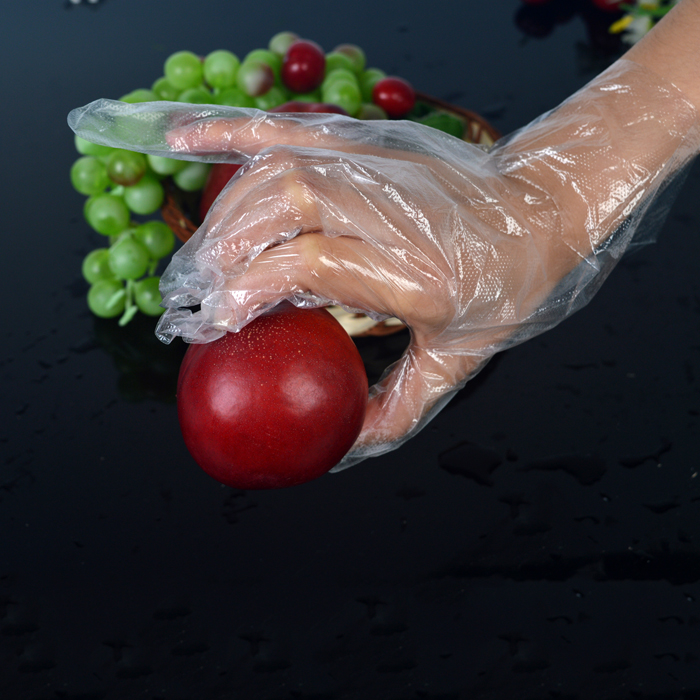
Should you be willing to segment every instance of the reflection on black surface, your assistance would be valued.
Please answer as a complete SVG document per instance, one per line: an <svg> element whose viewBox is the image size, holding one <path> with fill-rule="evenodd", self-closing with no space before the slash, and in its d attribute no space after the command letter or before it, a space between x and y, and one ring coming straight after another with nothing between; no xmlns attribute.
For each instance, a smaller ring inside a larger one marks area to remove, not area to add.
<svg viewBox="0 0 700 700"><path fill-rule="evenodd" d="M596 556L562 557L552 555L546 560L486 565L462 564L457 563L434 574L436 578L451 577L473 581L480 579L495 577L515 581L566 581L580 576L600 582L613 581L665 581L673 585L690 585L700 582L700 554L692 551L671 550L667 544L645 551L611 552Z"/></svg>
<svg viewBox="0 0 700 700"><path fill-rule="evenodd" d="M400 358L409 343L409 333L406 329L394 334L378 337L357 337L353 339L364 362L370 386L378 381L387 367L388 367Z"/></svg>
<svg viewBox="0 0 700 700"><path fill-rule="evenodd" d="M100 6L105 4L107 0L64 0L64 7L67 9L72 9L78 6L88 7L92 9L96 9Z"/></svg>
<svg viewBox="0 0 700 700"><path fill-rule="evenodd" d="M492 450L485 449L475 444L468 442L462 442L439 455L439 466L449 473L471 479L480 485L493 486L492 472L503 462L499 454Z"/></svg>
<svg viewBox="0 0 700 700"><path fill-rule="evenodd" d="M521 2L514 15L514 23L526 38L541 39L548 37L560 27L579 18L586 28L586 40L577 44L579 64L581 72L600 71L607 67L614 58L621 54L625 47L620 34L614 34L609 31L611 24L622 15L622 10L616 13L599 9L589 0L550 0L543 3L533 3Z"/></svg>
<svg viewBox="0 0 700 700"><path fill-rule="evenodd" d="M97 343L110 355L119 374L118 387L120 396L127 401L137 402L147 399L170 403L175 403L176 387L180 364L186 350L186 345L180 341L165 345L158 340L154 333L155 319L138 314L125 326L119 326L116 319L103 319L94 317L94 330Z"/></svg>

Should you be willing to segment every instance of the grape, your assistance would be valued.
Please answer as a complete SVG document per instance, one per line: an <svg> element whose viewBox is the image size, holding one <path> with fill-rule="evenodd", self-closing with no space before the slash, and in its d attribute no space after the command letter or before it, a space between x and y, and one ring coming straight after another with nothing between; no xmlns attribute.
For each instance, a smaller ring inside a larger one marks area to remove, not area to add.
<svg viewBox="0 0 700 700"><path fill-rule="evenodd" d="M262 95L270 89L274 83L274 74L269 65L260 61L251 61L242 63L238 71L237 78L237 85L241 91L252 97L256 97Z"/></svg>
<svg viewBox="0 0 700 700"><path fill-rule="evenodd" d="M321 48L313 42L301 40L291 45L284 57L282 68L282 80L285 86L294 92L303 93L312 91L319 87L324 79L325 67L325 56Z"/></svg>
<svg viewBox="0 0 700 700"><path fill-rule="evenodd" d="M360 108L356 116L358 119L365 120L387 119L388 117L387 113L380 107L372 103L363 103Z"/></svg>
<svg viewBox="0 0 700 700"><path fill-rule="evenodd" d="M214 98L216 103L222 105L236 107L252 108L255 107L255 103L254 99L237 88L229 88L222 91Z"/></svg>
<svg viewBox="0 0 700 700"><path fill-rule="evenodd" d="M278 54L266 49L257 49L248 53L242 63L261 62L269 66L272 70L275 77L275 81L279 84L281 77L282 59Z"/></svg>
<svg viewBox="0 0 700 700"><path fill-rule="evenodd" d="M118 278L126 280L131 280L140 278L146 273L150 260L149 252L143 244L130 235L120 239L109 248L109 266L112 271Z"/></svg>
<svg viewBox="0 0 700 700"><path fill-rule="evenodd" d="M357 78L353 72L346 69L340 68L327 73L321 85L321 92L333 83L339 81L349 82L360 87Z"/></svg>
<svg viewBox="0 0 700 700"><path fill-rule="evenodd" d="M169 101L176 101L181 91L181 90L177 88L165 77L162 77L154 82L151 89L159 99Z"/></svg>
<svg viewBox="0 0 700 700"><path fill-rule="evenodd" d="M354 72L359 74L364 70L366 62L364 51L360 47L353 44L343 44L336 47L333 51L333 53L338 53L347 57L351 62Z"/></svg>
<svg viewBox="0 0 700 700"><path fill-rule="evenodd" d="M209 53L205 59L203 66L203 73L206 83L212 87L216 88L223 89L235 86L236 82L236 76L240 65L240 61L237 56L229 51L223 50L219 50Z"/></svg>
<svg viewBox="0 0 700 700"><path fill-rule="evenodd" d="M147 162L145 156L139 153L122 149L115 149L108 159L106 165L107 172L112 181L120 185L129 186L136 184L142 177L146 171L147 167Z"/></svg>
<svg viewBox="0 0 700 700"><path fill-rule="evenodd" d="M173 176L173 180L178 187L183 190L188 192L192 192L203 188L205 184L210 168L208 164L196 162L190 162L184 168Z"/></svg>
<svg viewBox="0 0 700 700"><path fill-rule="evenodd" d="M350 58L346 54L335 52L336 51L326 54L325 70L326 76L332 71L339 69L344 69L354 73L354 65Z"/></svg>
<svg viewBox="0 0 700 700"><path fill-rule="evenodd" d="M108 156L114 149L110 147L92 143L76 135L74 139L76 150L83 155L88 155L96 157L101 157Z"/></svg>
<svg viewBox="0 0 700 700"><path fill-rule="evenodd" d="M213 102L213 96L202 85L197 87L189 88L182 91L178 97L179 102L194 104L209 104Z"/></svg>
<svg viewBox="0 0 700 700"><path fill-rule="evenodd" d="M105 165L95 157L91 156L84 156L75 161L70 171L70 176L72 185L79 193L89 196L98 194L104 191L107 187L109 183L109 178Z"/></svg>
<svg viewBox="0 0 700 700"><path fill-rule="evenodd" d="M87 296L87 301L89 309L96 315L103 318L113 318L123 313L125 307L126 297L124 285L121 281L114 279L102 279L95 282L91 287Z"/></svg>
<svg viewBox="0 0 700 700"><path fill-rule="evenodd" d="M381 70L377 68L369 68L362 73L359 78L359 82L362 93L362 98L364 102L372 102L372 92L376 83L386 77L386 74Z"/></svg>
<svg viewBox="0 0 700 700"><path fill-rule="evenodd" d="M357 84L349 81L341 80L336 80L322 90L323 101L338 105L344 109L350 116L354 116L359 110L362 102L360 89Z"/></svg>
<svg viewBox="0 0 700 700"><path fill-rule="evenodd" d="M279 113L334 113L348 116L347 112L337 105L328 103L301 101L290 101L269 110L272 112Z"/></svg>
<svg viewBox="0 0 700 700"><path fill-rule="evenodd" d="M155 80L150 89L141 88L127 93L120 100L131 103L161 100L198 104L213 104L270 111L334 112L369 119L405 116L412 108L415 95L409 84L399 79L387 79L384 72L376 68L365 69L365 55L361 47L343 43L327 54L314 42L300 39L296 33L285 31L273 35L267 48L250 51L242 62L229 50L211 51L204 60L188 50L169 55L164 65L164 75ZM90 226L110 239L111 247L94 250L83 259L82 274L91 285L87 301L94 313L107 317L122 315L119 325L127 323L137 310L154 316L162 314L159 278L152 275L158 261L171 254L175 246L175 236L168 226L160 221L131 224L131 213L147 216L156 212L163 202L164 192L159 179L171 175L176 186L189 193L204 189L211 165L149 155L98 145L75 136L75 147L82 156L72 166L70 176L74 187L87 197L83 212ZM432 119L429 114L423 122L452 133L457 123L447 125L443 117ZM387 95L375 88L382 82L394 90Z"/></svg>
<svg viewBox="0 0 700 700"><path fill-rule="evenodd" d="M177 160L161 156L147 155L146 157L149 166L154 173L164 176L171 175L183 169L187 165L186 161Z"/></svg>
<svg viewBox="0 0 700 700"><path fill-rule="evenodd" d="M376 83L372 92L372 101L384 109L390 118L399 119L407 115L411 110L415 103L415 92L412 86L406 81L397 77L387 77Z"/></svg>
<svg viewBox="0 0 700 700"><path fill-rule="evenodd" d="M274 35L270 40L268 46L269 50L277 54L282 57L286 54L290 46L300 38L296 33L288 31L283 31Z"/></svg>
<svg viewBox="0 0 700 700"><path fill-rule="evenodd" d="M120 101L128 103L138 103L156 101L159 99L154 91L146 89L137 89L119 98Z"/></svg>
<svg viewBox="0 0 700 700"><path fill-rule="evenodd" d="M84 211L86 219L91 227L99 233L108 236L116 235L128 228L130 221L129 209L122 198L113 194L99 194L87 200Z"/></svg>
<svg viewBox="0 0 700 700"><path fill-rule="evenodd" d="M125 188L124 193L124 200L129 209L133 212L140 215L148 215L157 211L162 204L164 197L164 192L162 186L155 177L149 174L142 177L137 184Z"/></svg>
<svg viewBox="0 0 700 700"><path fill-rule="evenodd" d="M295 94L293 101L297 102L320 103L322 98L320 90L316 90L308 93L299 94Z"/></svg>
<svg viewBox="0 0 700 700"><path fill-rule="evenodd" d="M164 312L164 308L160 306L162 299L159 289L160 278L155 276L142 279L135 283L134 288L134 296L136 304L143 313L149 316L159 316Z"/></svg>
<svg viewBox="0 0 700 700"><path fill-rule="evenodd" d="M461 139L464 135L465 129L465 122L458 117L444 112L431 112L418 121L423 124L439 130Z"/></svg>
<svg viewBox="0 0 700 700"><path fill-rule="evenodd" d="M303 105L308 104L308 108L304 111L311 113L331 113L340 114L344 116L349 116L348 112L346 111L339 105L330 103L301 103Z"/></svg>
<svg viewBox="0 0 700 700"><path fill-rule="evenodd" d="M102 279L114 279L114 274L109 266L109 248L99 248L90 252L84 259L82 265L82 274L84 278L88 283L93 284Z"/></svg>
<svg viewBox="0 0 700 700"><path fill-rule="evenodd" d="M95 198L94 196L89 196L86 200L83 206L83 215L85 220L89 222L89 211L91 207L94 202Z"/></svg>
<svg viewBox="0 0 700 700"><path fill-rule="evenodd" d="M264 94L256 98L255 99L255 106L259 109L266 111L268 111L284 103L287 99L285 94L282 89L274 85Z"/></svg>
<svg viewBox="0 0 700 700"><path fill-rule="evenodd" d="M624 3L622 0L592 0L594 5L598 8L607 12L614 13L620 11Z"/></svg>
<svg viewBox="0 0 700 700"><path fill-rule="evenodd" d="M137 227L135 231L135 237L148 251L152 259L159 260L167 255L173 250L175 243L175 237L171 229L163 221L149 221Z"/></svg>
<svg viewBox="0 0 700 700"><path fill-rule="evenodd" d="M165 63L164 70L165 76L172 85L181 90L197 86L202 83L203 75L203 67L200 58L193 53L188 51L180 51L169 56Z"/></svg>

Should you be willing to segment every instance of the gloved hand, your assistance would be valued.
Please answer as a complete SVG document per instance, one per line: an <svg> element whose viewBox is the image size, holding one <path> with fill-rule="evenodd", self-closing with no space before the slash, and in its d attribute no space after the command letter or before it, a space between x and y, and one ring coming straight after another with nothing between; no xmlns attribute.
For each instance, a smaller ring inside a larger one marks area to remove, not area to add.
<svg viewBox="0 0 700 700"><path fill-rule="evenodd" d="M652 239L668 208L673 188L700 143L695 109L674 86L633 62L621 60L553 111L495 145L489 152L414 122L361 122L341 116L272 114L250 110L169 103L123 104L100 100L70 114L69 122L79 136L97 143L188 160L245 163L220 196L196 235L175 255L162 280L166 309L157 330L166 341L178 334L191 342L206 342L240 327L284 298L300 306L335 304L378 318L399 317L411 330L411 341L404 355L371 391L365 426L354 448L337 469L394 448L416 433L494 354L549 329L588 302L629 245ZM202 305L194 314L184 307Z"/></svg>

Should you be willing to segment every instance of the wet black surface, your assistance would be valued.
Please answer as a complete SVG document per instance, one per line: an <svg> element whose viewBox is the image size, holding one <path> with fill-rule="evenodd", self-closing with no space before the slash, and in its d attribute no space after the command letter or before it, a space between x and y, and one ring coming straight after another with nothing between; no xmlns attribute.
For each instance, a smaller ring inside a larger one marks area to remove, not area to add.
<svg viewBox="0 0 700 700"><path fill-rule="evenodd" d="M79 261L98 241L81 218L82 197L71 190L67 172L75 156L65 117L70 109L101 96L117 97L158 77L164 57L184 47L202 53L224 46L240 53L262 46L275 31L292 28L330 48L340 42L361 43L373 64L409 78L420 89L488 115L503 133L518 127L580 87L616 55L584 3L558 3L558 21L523 11L515 0L452 4L355 2L338 7L307 2L254 5L211 0L104 0L96 5L46 1L7 4L2 45L4 191L2 401L0 496L0 697L15 700L213 699L562 700L688 700L700 697L700 480L698 476L700 396L700 285L698 281L700 172L694 167L658 242L623 261L590 305L560 327L498 357L424 432L397 452L285 492L239 492L219 486L197 468L182 445L171 394L182 347L160 347L143 323L118 333L111 323L96 323L85 307ZM398 336L386 346L364 345L370 372L377 372L402 341Z"/></svg>

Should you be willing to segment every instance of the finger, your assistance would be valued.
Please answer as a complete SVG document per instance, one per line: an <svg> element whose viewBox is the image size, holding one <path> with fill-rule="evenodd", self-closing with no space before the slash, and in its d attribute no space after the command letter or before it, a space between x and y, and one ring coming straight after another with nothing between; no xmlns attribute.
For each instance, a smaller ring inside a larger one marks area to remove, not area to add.
<svg viewBox="0 0 700 700"><path fill-rule="evenodd" d="M113 100L101 99L71 111L68 117L68 124L78 136L94 143L160 156L193 161L241 163L267 148L276 145L330 149L345 153L373 155L428 164L434 156L445 163L462 162L466 159L481 160L486 156L477 149L434 129L409 121L363 121L340 115L319 113L311 114L266 113L260 110L213 105L194 105L162 101L130 104Z"/></svg>
<svg viewBox="0 0 700 700"><path fill-rule="evenodd" d="M252 157L272 146L282 145L301 148L330 150L342 153L373 155L387 158L427 163L435 154L451 161L455 151L467 145L434 129L410 121L396 122L385 120L363 121L342 115L323 113L279 113L255 112L254 114L224 115L212 114L171 129L167 135L167 142L174 153L210 156L216 153L231 153ZM242 113L252 110L238 110Z"/></svg>
<svg viewBox="0 0 700 700"><path fill-rule="evenodd" d="M197 261L220 275L231 275L240 274L248 263L265 249L275 246L302 233L321 230L321 221L315 197L299 171L280 172L252 187L245 187L241 195L236 196L238 189L233 195L227 189L212 207L204 222L206 233L195 254Z"/></svg>
<svg viewBox="0 0 700 700"><path fill-rule="evenodd" d="M242 162L268 147L281 144L285 145L338 150L344 152L377 152L380 146L391 144L392 157L398 157L402 143L409 152L412 138L402 140L397 134L396 125L372 124L340 115L319 113L307 114L269 113L260 110L214 105L194 105L162 101L131 104L113 100L101 99L71 111L68 117L68 124L78 136L94 143L160 156L204 162Z"/></svg>
<svg viewBox="0 0 700 700"><path fill-rule="evenodd" d="M245 162L246 156L239 152L220 148L212 152L191 152L186 149L174 149L168 142L167 134L174 130L192 128L204 121L212 119L241 120L252 123L264 117L265 113L258 110L211 105L197 105L169 102L150 102L130 104L113 100L101 99L71 111L68 116L68 125L79 136L93 143L159 156L205 162Z"/></svg>
<svg viewBox="0 0 700 700"><path fill-rule="evenodd" d="M405 281L419 275L435 284L449 285L454 276L448 257L432 235L431 226L453 226L454 206L441 202L440 192L427 175L398 184L403 168L397 160L365 157L361 163L350 162L332 152L276 147L260 155L239 171L214 204L205 222L205 245L216 244L216 252L221 256L216 269L239 270L235 268L266 247L288 240L299 232L322 232L328 235L349 235L372 243L379 255L392 258L403 266ZM427 222L421 202L426 199L431 202L433 224ZM421 166L416 165L413 173L422 176Z"/></svg>
<svg viewBox="0 0 700 700"><path fill-rule="evenodd" d="M198 120L170 130L167 134L168 145L174 152L192 154L236 153L251 157L269 147L279 145L329 149L348 152L353 150L353 144L340 134L342 120L350 119L341 115L323 114L303 115L259 112L251 118L212 117Z"/></svg>
<svg viewBox="0 0 700 700"><path fill-rule="evenodd" d="M474 377L486 363L488 358L478 353L471 355L450 355L421 348L412 343L399 361L391 368L386 377L371 389L365 420L361 433L351 451L333 471L339 471L370 456L375 456L395 449L419 431L443 408L466 381Z"/></svg>
<svg viewBox="0 0 700 700"><path fill-rule="evenodd" d="M313 305L336 304L346 308L370 313L377 318L397 315L401 310L397 295L388 288L387 279L396 273L376 264L365 242L345 236L330 237L320 234L310 233L301 235L288 242L265 251L252 260L246 271L240 276L225 278L202 300L201 311L208 323L229 330L238 330L255 317L283 300L290 300L300 305L309 304Z"/></svg>

